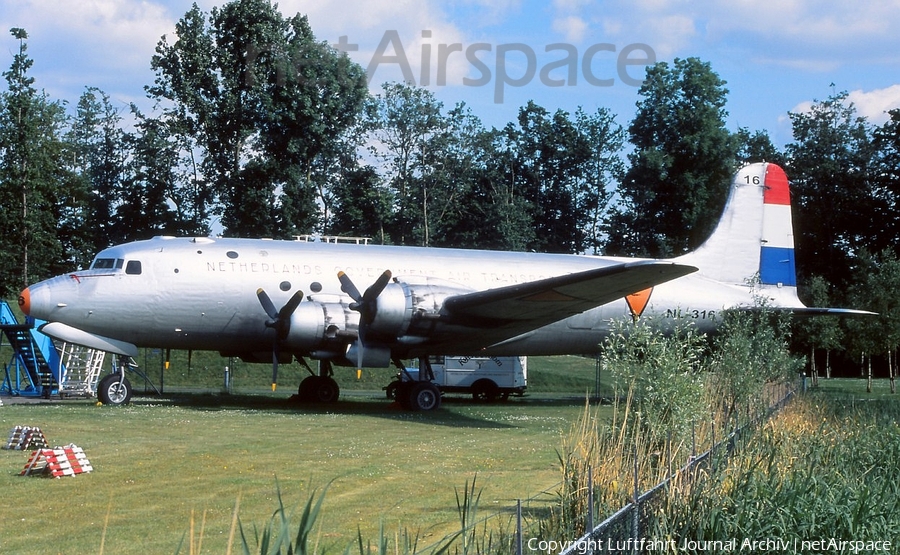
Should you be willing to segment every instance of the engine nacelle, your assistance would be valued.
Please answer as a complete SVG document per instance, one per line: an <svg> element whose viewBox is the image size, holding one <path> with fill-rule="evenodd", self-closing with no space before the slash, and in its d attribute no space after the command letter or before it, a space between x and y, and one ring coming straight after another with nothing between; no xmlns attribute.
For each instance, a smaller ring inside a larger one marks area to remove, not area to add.
<svg viewBox="0 0 900 555"><path fill-rule="evenodd" d="M387 285L376 299L376 311L366 330L364 357L371 358L372 367L387 365L382 363L390 360L392 347L407 334L413 322L425 316L437 316L448 297L468 293L471 289L441 279L422 276L404 276ZM349 360L355 360L355 339L359 334L360 313L350 308L350 298L341 296L325 295L300 303L292 315L289 333L283 344L285 350L309 354L317 358L337 359L345 356ZM354 353L346 353L349 344Z"/></svg>
<svg viewBox="0 0 900 555"><path fill-rule="evenodd" d="M422 276L402 276L386 287L378 297L376 314L369 328L369 334L376 334L380 337L388 338L392 341L404 336L409 330L411 324L415 319L430 315L438 315L446 299L450 297L471 292L472 289L458 284L437 278Z"/></svg>
<svg viewBox="0 0 900 555"><path fill-rule="evenodd" d="M289 350L309 353L315 351L335 349L342 340L336 337L339 332L347 330L357 330L359 314L350 310L346 304L338 301L326 302L310 301L301 303L292 315L289 334L284 343Z"/></svg>

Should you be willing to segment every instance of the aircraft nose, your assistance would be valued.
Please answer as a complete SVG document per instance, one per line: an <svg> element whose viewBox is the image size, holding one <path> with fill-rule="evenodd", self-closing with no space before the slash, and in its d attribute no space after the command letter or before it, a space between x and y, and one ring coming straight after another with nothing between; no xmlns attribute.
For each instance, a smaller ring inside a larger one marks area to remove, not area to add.
<svg viewBox="0 0 900 555"><path fill-rule="evenodd" d="M23 313L27 316L30 316L31 308L31 294L30 289L26 287L20 294L18 298L18 304Z"/></svg>

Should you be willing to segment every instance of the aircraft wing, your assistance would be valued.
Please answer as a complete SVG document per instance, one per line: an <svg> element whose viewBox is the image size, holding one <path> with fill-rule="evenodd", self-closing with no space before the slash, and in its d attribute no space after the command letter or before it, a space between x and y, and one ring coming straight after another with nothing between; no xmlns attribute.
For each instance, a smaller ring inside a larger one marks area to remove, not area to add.
<svg viewBox="0 0 900 555"><path fill-rule="evenodd" d="M552 323L648 288L683 276L696 271L696 267L660 261L640 261L620 264L524 283L455 296L446 300L441 311L441 320L458 325L504 331L501 335L508 338Z"/></svg>

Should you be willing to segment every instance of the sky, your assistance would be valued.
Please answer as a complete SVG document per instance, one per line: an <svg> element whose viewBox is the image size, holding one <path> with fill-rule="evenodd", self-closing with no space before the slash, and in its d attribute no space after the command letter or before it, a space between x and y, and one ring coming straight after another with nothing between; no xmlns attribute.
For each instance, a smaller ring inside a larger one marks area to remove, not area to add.
<svg viewBox="0 0 900 555"><path fill-rule="evenodd" d="M885 112L900 105L900 0L858 0L854 2L819 0L784 0L770 3L757 0L556 0L545 2L522 0L283 0L277 4L283 15L306 14L317 38L344 50L368 71L370 91L377 93L384 82L410 79L429 88L447 109L463 101L486 126L500 127L515 119L520 108L531 100L550 111L608 108L625 127L634 116L640 82L647 63L693 57L703 60L727 83L727 128L767 132L778 147L791 142L789 112L799 112L837 92L847 91L859 114L878 124L886 120ZM73 106L87 86L100 88L123 113L132 102L148 112L153 108L143 89L154 81L149 62L163 34L173 41L176 23L192 4L171 0L17 0L0 6L0 69L8 70L19 43L7 31L14 26L28 31L28 53L34 62L31 72L37 88ZM223 0L196 0L204 13Z"/></svg>

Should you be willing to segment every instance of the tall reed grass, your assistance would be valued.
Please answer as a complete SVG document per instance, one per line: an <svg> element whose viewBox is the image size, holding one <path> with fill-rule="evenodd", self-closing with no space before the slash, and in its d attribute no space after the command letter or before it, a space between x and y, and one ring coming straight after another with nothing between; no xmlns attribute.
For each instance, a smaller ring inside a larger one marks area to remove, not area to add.
<svg viewBox="0 0 900 555"><path fill-rule="evenodd" d="M558 455L563 478L558 509L544 525L542 533L580 537L585 532L588 510L607 516L633 500L638 494L675 475L676 470L738 428L764 415L773 399L780 398L803 364L790 354L787 347L788 331L781 318L762 307L753 313L728 313L718 336L709 339L688 326L670 328L648 321L615 324L605 346L602 362L617 382L612 419L601 418L599 410L587 404L581 417L563 439ZM676 478L668 494L679 496Z"/></svg>
<svg viewBox="0 0 900 555"><path fill-rule="evenodd" d="M732 458L721 470L696 483L683 495L671 497L669 507L659 518L654 534L661 537L698 540L712 540L752 538L778 538L791 543L818 540L853 542L891 541L894 546L900 545L900 483L896 480L900 469L900 411L895 403L879 401L862 403L830 399L814 394L797 401L763 427L738 457Z"/></svg>

